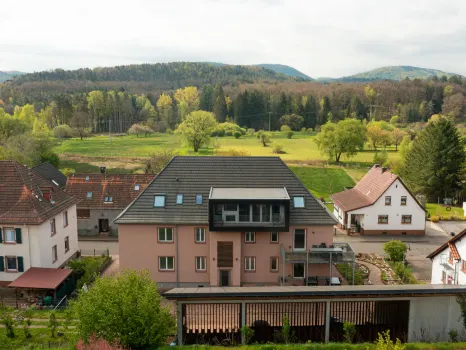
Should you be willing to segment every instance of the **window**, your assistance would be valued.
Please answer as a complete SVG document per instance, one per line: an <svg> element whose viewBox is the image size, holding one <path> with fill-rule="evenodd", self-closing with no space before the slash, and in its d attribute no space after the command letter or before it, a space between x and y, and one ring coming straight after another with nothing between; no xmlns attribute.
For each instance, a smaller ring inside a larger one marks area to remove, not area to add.
<svg viewBox="0 0 466 350"><path fill-rule="evenodd" d="M245 242L248 243L254 243L255 241L255 232L245 232Z"/></svg>
<svg viewBox="0 0 466 350"><path fill-rule="evenodd" d="M93 192L87 192L86 198L88 199L92 199Z"/></svg>
<svg viewBox="0 0 466 350"><path fill-rule="evenodd" d="M401 199L401 203L399 203L403 206L406 206L407 204L407 196L402 196Z"/></svg>
<svg viewBox="0 0 466 350"><path fill-rule="evenodd" d="M463 272L466 272L466 260L462 260L462 268L461 268Z"/></svg>
<svg viewBox="0 0 466 350"><path fill-rule="evenodd" d="M197 193L196 198L195 200L197 205L201 205L203 203L203 199L202 194L198 194Z"/></svg>
<svg viewBox="0 0 466 350"><path fill-rule="evenodd" d="M306 245L305 230L303 229L295 229L294 232L294 247L292 247L296 250L302 250L306 249Z"/></svg>
<svg viewBox="0 0 466 350"><path fill-rule="evenodd" d="M140 185L139 184L135 184L134 187L134 191L139 191L140 189Z"/></svg>
<svg viewBox="0 0 466 350"><path fill-rule="evenodd" d="M183 204L183 194L177 194L176 200L176 204L179 205Z"/></svg>
<svg viewBox="0 0 466 350"><path fill-rule="evenodd" d="M106 196L104 199L104 203L112 203L113 201L113 197L111 196Z"/></svg>
<svg viewBox="0 0 466 350"><path fill-rule="evenodd" d="M90 217L90 209L77 209L77 218L80 219L89 219Z"/></svg>
<svg viewBox="0 0 466 350"><path fill-rule="evenodd" d="M164 271L174 271L174 257L159 257L159 270Z"/></svg>
<svg viewBox="0 0 466 350"><path fill-rule="evenodd" d="M162 227L158 228L158 241L161 242L173 242L173 229L171 228L165 228Z"/></svg>
<svg viewBox="0 0 466 350"><path fill-rule="evenodd" d="M196 228L195 231L195 242L198 243L205 243L205 228Z"/></svg>
<svg viewBox="0 0 466 350"><path fill-rule="evenodd" d="M52 262L56 262L58 259L57 245L54 245L52 248Z"/></svg>
<svg viewBox="0 0 466 350"><path fill-rule="evenodd" d="M86 175L85 180L87 183L90 179L90 177L88 176L87 177Z"/></svg>
<svg viewBox="0 0 466 350"><path fill-rule="evenodd" d="M388 224L388 215L379 215L378 218L378 224Z"/></svg>
<svg viewBox="0 0 466 350"><path fill-rule="evenodd" d="M14 228L4 228L4 233L5 243L16 243L15 230Z"/></svg>
<svg viewBox="0 0 466 350"><path fill-rule="evenodd" d="M156 195L154 199L154 207L164 207L165 205L165 195Z"/></svg>
<svg viewBox="0 0 466 350"><path fill-rule="evenodd" d="M278 272L279 268L279 258L277 257L271 257L270 263L271 261L270 270L273 272Z"/></svg>
<svg viewBox="0 0 466 350"><path fill-rule="evenodd" d="M271 232L271 234L270 239L271 243L278 243L279 241L279 233L277 232Z"/></svg>
<svg viewBox="0 0 466 350"><path fill-rule="evenodd" d="M206 271L206 257L196 257L196 271Z"/></svg>
<svg viewBox="0 0 466 350"><path fill-rule="evenodd" d="M8 257L7 255L6 260L6 271L18 271L17 257Z"/></svg>
<svg viewBox="0 0 466 350"><path fill-rule="evenodd" d="M404 224L411 224L412 222L412 215L402 215L401 223Z"/></svg>
<svg viewBox="0 0 466 350"><path fill-rule="evenodd" d="M50 222L51 235L52 234L53 236L56 232L55 218L54 220L53 218Z"/></svg>
<svg viewBox="0 0 466 350"><path fill-rule="evenodd" d="M69 237L67 236L64 241L65 253L68 252L70 248L69 247Z"/></svg>
<svg viewBox="0 0 466 350"><path fill-rule="evenodd" d="M300 196L301 197L294 197L293 200L294 204L294 208L304 208L305 206L304 201L304 197Z"/></svg>
<svg viewBox="0 0 466 350"><path fill-rule="evenodd" d="M385 205L389 206L390 204L391 206L391 196L386 196L385 199Z"/></svg>
<svg viewBox="0 0 466 350"><path fill-rule="evenodd" d="M245 271L255 271L255 257L245 257Z"/></svg>
<svg viewBox="0 0 466 350"><path fill-rule="evenodd" d="M304 278L304 263L294 263L293 266L293 278Z"/></svg>
<svg viewBox="0 0 466 350"><path fill-rule="evenodd" d="M67 227L68 225L68 213L66 210L63 214L63 227Z"/></svg>

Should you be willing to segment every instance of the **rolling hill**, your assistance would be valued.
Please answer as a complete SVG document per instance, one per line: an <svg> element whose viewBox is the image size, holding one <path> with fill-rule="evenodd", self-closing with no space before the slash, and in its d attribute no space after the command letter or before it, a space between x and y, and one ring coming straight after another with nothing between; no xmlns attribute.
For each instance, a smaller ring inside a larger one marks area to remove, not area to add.
<svg viewBox="0 0 466 350"><path fill-rule="evenodd" d="M275 64L258 64L253 66L257 66L272 70L278 73L284 74L284 75L292 77L296 77L301 78L307 80L314 80L314 79L303 73L292 67L287 65Z"/></svg>
<svg viewBox="0 0 466 350"><path fill-rule="evenodd" d="M7 80L13 79L14 76L25 74L25 73L17 71L0 71L0 83L1 83Z"/></svg>

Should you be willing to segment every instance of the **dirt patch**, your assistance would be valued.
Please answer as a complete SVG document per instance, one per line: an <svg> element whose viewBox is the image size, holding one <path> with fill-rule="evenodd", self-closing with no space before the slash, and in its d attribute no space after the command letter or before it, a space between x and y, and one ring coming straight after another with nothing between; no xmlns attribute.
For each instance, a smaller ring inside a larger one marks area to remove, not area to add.
<svg viewBox="0 0 466 350"><path fill-rule="evenodd" d="M117 168L130 170L134 172L138 172L143 173L145 165L144 164L144 160L141 158L107 157L95 157L81 156L61 154L59 157L64 160L73 161L79 163L86 163L98 167L104 166L109 169L113 169Z"/></svg>

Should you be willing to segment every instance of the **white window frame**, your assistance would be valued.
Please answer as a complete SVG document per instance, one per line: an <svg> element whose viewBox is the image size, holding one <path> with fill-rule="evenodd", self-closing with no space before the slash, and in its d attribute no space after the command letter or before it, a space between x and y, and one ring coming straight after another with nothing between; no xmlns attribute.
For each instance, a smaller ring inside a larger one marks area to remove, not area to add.
<svg viewBox="0 0 466 350"><path fill-rule="evenodd" d="M250 257L245 257L244 264L244 270L248 272L252 272L255 271L256 267L256 257L254 257L248 256Z"/></svg>
<svg viewBox="0 0 466 350"><path fill-rule="evenodd" d="M113 203L113 197L111 196L105 196L104 201L104 203Z"/></svg>
<svg viewBox="0 0 466 350"><path fill-rule="evenodd" d="M134 187L134 191L139 191L140 189L140 185L139 184L135 184Z"/></svg>
<svg viewBox="0 0 466 350"><path fill-rule="evenodd" d="M172 256L159 256L159 270L162 271L174 271L175 269L175 258ZM168 268L168 259L172 259L172 269ZM165 261L165 268L162 268L161 263L162 259L166 260Z"/></svg>
<svg viewBox="0 0 466 350"><path fill-rule="evenodd" d="M17 272L18 270L18 261L17 256L5 256L5 262L4 260L5 266L5 271L10 272ZM16 264L16 268L14 269L9 269L8 266L8 259L14 259Z"/></svg>
<svg viewBox="0 0 466 350"><path fill-rule="evenodd" d="M90 176L86 176L85 179L86 183L87 182L90 180Z"/></svg>
<svg viewBox="0 0 466 350"><path fill-rule="evenodd" d="M385 206L391 206L392 204L392 197L390 196L385 196ZM387 204L387 199L389 202L389 204Z"/></svg>
<svg viewBox="0 0 466 350"><path fill-rule="evenodd" d="M58 261L58 249L57 245L54 245L52 248L52 262L54 262Z"/></svg>
<svg viewBox="0 0 466 350"><path fill-rule="evenodd" d="M69 212L65 211L63 213L63 227L67 227L68 225L68 213Z"/></svg>
<svg viewBox="0 0 466 350"><path fill-rule="evenodd" d="M244 241L246 243L254 243L256 242L255 237L255 232L245 232L245 236Z"/></svg>
<svg viewBox="0 0 466 350"><path fill-rule="evenodd" d="M55 218L53 218L52 220L51 218L50 224L51 234L52 236L56 234L56 225Z"/></svg>
<svg viewBox="0 0 466 350"><path fill-rule="evenodd" d="M293 204L294 208L305 208L305 200L304 196L296 196L294 197L293 198ZM297 204L297 200L299 201ZM302 199L302 203L300 202Z"/></svg>
<svg viewBox="0 0 466 350"><path fill-rule="evenodd" d="M177 205L181 205L183 204L184 196L183 194L177 194L176 197L176 203Z"/></svg>
<svg viewBox="0 0 466 350"><path fill-rule="evenodd" d="M94 192L87 192L86 197L86 199L92 199L93 193Z"/></svg>
<svg viewBox="0 0 466 350"><path fill-rule="evenodd" d="M198 205L202 205L203 203L203 195L201 194L196 194L195 199L195 204ZM199 197L200 199L200 204L198 201Z"/></svg>
<svg viewBox="0 0 466 350"><path fill-rule="evenodd" d="M407 196L401 196L400 203L401 206L407 206ZM405 200L403 205L403 199Z"/></svg>
<svg viewBox="0 0 466 350"><path fill-rule="evenodd" d="M292 264L293 272L292 270L293 276L293 278L296 279L303 279L305 276L305 263L294 263ZM295 276L295 265L303 265L303 276Z"/></svg>
<svg viewBox="0 0 466 350"><path fill-rule="evenodd" d="M271 232L270 235L270 242L273 243L279 243L279 232ZM273 235L276 234L276 240L273 240Z"/></svg>
<svg viewBox="0 0 466 350"><path fill-rule="evenodd" d="M270 260L270 271L273 272L278 272L279 270L279 257L271 257ZM276 260L274 261L276 261L276 267L274 270L272 267L272 261Z"/></svg>
<svg viewBox="0 0 466 350"><path fill-rule="evenodd" d="M198 243L205 243L206 241L206 229L202 227L199 227L195 228L195 242ZM198 233L199 235L199 241L198 238Z"/></svg>
<svg viewBox="0 0 466 350"><path fill-rule="evenodd" d="M69 251L70 249L70 247L69 236L66 236L64 240L65 253Z"/></svg>
<svg viewBox="0 0 466 350"><path fill-rule="evenodd" d="M15 228L7 227L5 228L3 228L4 234L4 243L16 243L16 232ZM12 232L13 234L13 240L7 240L7 232Z"/></svg>
<svg viewBox="0 0 466 350"><path fill-rule="evenodd" d="M174 238L174 232L173 227L158 227L157 230L157 238L158 242L167 243L172 243ZM171 240L168 240L167 237L167 231L168 229L171 230ZM160 239L160 235L162 232L163 229L163 237L165 239Z"/></svg>
<svg viewBox="0 0 466 350"><path fill-rule="evenodd" d="M296 251L305 251L307 247L307 230L305 229L294 229L293 234L293 250ZM296 231L304 231L304 248L296 248L295 245L295 239Z"/></svg>
<svg viewBox="0 0 466 350"><path fill-rule="evenodd" d="M196 271L206 271L207 269L207 260L205 256L196 256L195 259L195 265Z"/></svg>

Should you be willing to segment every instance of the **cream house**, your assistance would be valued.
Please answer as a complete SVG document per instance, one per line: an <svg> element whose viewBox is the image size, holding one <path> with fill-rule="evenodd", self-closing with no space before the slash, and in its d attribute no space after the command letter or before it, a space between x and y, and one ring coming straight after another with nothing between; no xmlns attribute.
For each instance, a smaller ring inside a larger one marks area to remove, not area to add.
<svg viewBox="0 0 466 350"><path fill-rule="evenodd" d="M64 266L68 260L76 254L78 249L77 232L76 198L66 193L33 171L13 161L0 161L0 285L8 285L31 267L60 268Z"/></svg>
<svg viewBox="0 0 466 350"><path fill-rule="evenodd" d="M404 184L400 177L390 172L388 168L382 167L376 164L369 171L358 183L355 187L329 196L334 201L334 215L337 219L341 227L349 233L358 233L366 235L373 234L408 235L425 235L425 210Z"/></svg>

